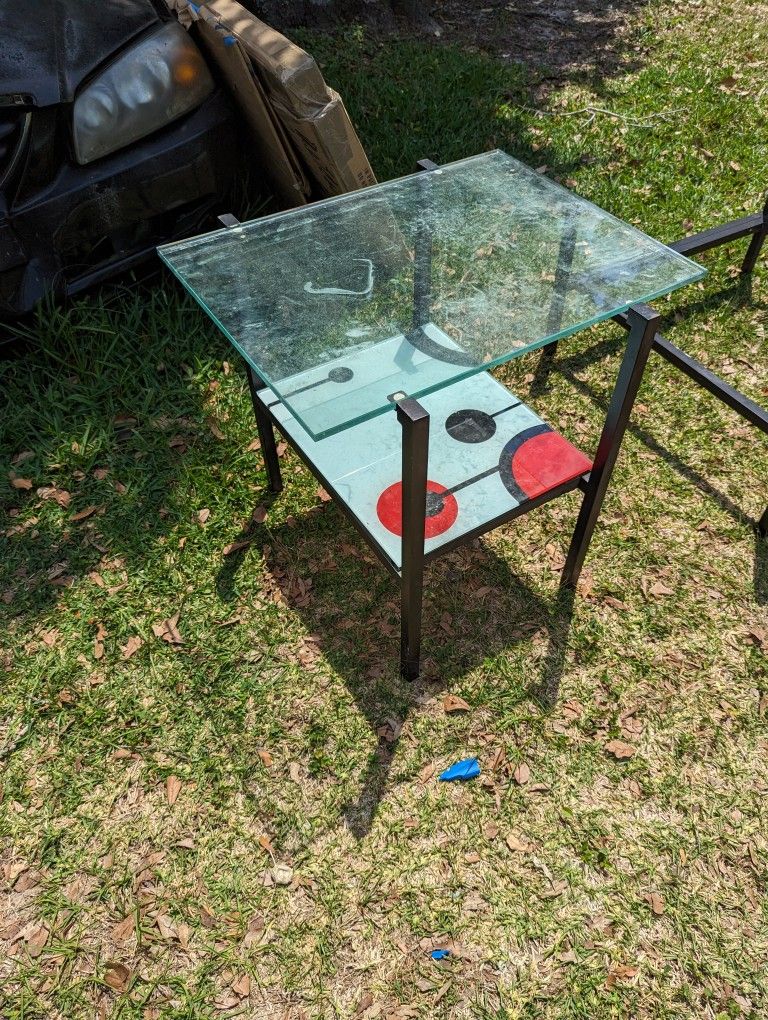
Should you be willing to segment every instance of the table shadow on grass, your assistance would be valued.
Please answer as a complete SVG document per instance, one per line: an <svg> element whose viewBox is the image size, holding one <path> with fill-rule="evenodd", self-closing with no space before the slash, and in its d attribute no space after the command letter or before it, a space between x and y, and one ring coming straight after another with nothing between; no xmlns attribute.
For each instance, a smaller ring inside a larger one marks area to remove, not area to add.
<svg viewBox="0 0 768 1020"><path fill-rule="evenodd" d="M280 586L283 601L315 638L326 662L344 682L378 742L359 781L359 796L341 811L348 827L356 838L364 838L374 821L379 803L390 787L402 728L410 712L426 698L450 689L470 671L498 668L493 661L507 652L517 659L531 649L531 666L526 661L525 680L515 681L513 669L493 683L506 708L534 699L545 713L556 704L564 666L574 602L573 592L558 591L551 599L542 598L510 570L508 563L479 540L446 555L428 568L425 581L421 677L412 684L399 677L399 587L332 505L309 511L299 526L270 528L266 565ZM246 551L230 556L218 575L217 590L223 601L234 599L234 581ZM328 550L347 550L332 567L314 572L311 599L292 582L296 576L307 576L313 564L328 556ZM250 523L235 540L260 542L264 526ZM545 641L543 653L534 657L532 643L534 636Z"/></svg>

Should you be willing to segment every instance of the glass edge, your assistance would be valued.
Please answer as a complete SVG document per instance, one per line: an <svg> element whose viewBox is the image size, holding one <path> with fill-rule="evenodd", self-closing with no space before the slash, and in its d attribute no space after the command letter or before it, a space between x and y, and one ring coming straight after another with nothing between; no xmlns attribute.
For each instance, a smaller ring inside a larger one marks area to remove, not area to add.
<svg viewBox="0 0 768 1020"><path fill-rule="evenodd" d="M262 368L257 366L239 343L226 328L199 294L188 285L184 278L164 256L158 248L158 254L161 259L186 290L208 315L214 323L245 361L262 380L280 397L275 384ZM286 403L281 396L281 402Z"/></svg>
<svg viewBox="0 0 768 1020"><path fill-rule="evenodd" d="M392 403L381 405L334 426L319 430L312 429L303 416L296 411L294 407L271 386L270 387L283 405L288 410L295 421L306 431L310 438L316 442L338 435L349 429L381 416L391 410L395 410L396 405Z"/></svg>
<svg viewBox="0 0 768 1020"><path fill-rule="evenodd" d="M324 208L347 201L371 191L388 189L417 176L420 173L431 173L435 171L414 171L410 173L338 195L331 196L264 216L245 221L232 227L223 227L156 247L159 254L163 250L187 250L183 246L194 244L221 234L257 224L268 224L289 216ZM437 170L445 170L500 154L528 169L525 165L499 148L490 150L437 166Z"/></svg>
<svg viewBox="0 0 768 1020"><path fill-rule="evenodd" d="M667 243L662 241L633 224L628 222L574 190L568 188L544 174L540 174L525 163L510 156L502 150L492 150L501 153L521 166L529 176L540 180L544 179L554 189L594 209L604 218L612 220L619 225L648 239L664 249L676 258L678 262L696 267L700 271L708 272L696 262L672 248ZM669 291L654 295L661 296ZM691 280L686 282L696 282Z"/></svg>
<svg viewBox="0 0 768 1020"><path fill-rule="evenodd" d="M650 302L704 278L709 271L691 262L698 272L686 280L659 289L620 305L608 312L597 315L549 336L541 338L517 351L511 352L455 375L448 382L439 382L410 392L408 396L418 399L439 391L480 373L500 366L559 340L566 338L625 312L634 305ZM302 414L283 396L278 385L260 367L255 365L246 352L223 325L202 298L186 284L184 280L158 249L159 256L185 289L208 315L246 362L276 395L295 420L316 443L395 409L394 403L384 404L344 421L336 426L319 430L313 428Z"/></svg>

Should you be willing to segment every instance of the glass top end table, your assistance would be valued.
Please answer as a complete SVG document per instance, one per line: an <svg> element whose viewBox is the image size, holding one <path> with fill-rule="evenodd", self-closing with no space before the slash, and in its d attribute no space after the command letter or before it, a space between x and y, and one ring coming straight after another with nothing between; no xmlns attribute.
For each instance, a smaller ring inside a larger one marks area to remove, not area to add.
<svg viewBox="0 0 768 1020"><path fill-rule="evenodd" d="M159 248L161 257L244 357L269 485L277 493L283 485L274 429L281 432L401 583L401 673L410 680L419 675L423 570L429 560L560 495L580 488L584 495L560 583L574 589L585 559L660 318L645 302L705 276L705 271L692 261L541 176L499 150L443 167L422 160L415 175L244 224L233 219L224 230ZM492 376L488 369L540 347L550 355L558 339L615 316L629 328L626 347L594 458L583 454Z"/></svg>
<svg viewBox="0 0 768 1020"><path fill-rule="evenodd" d="M422 173L158 248L164 261L315 441L392 409L392 393L418 398L492 367L701 278L706 272L695 263L530 169L498 150Z"/></svg>

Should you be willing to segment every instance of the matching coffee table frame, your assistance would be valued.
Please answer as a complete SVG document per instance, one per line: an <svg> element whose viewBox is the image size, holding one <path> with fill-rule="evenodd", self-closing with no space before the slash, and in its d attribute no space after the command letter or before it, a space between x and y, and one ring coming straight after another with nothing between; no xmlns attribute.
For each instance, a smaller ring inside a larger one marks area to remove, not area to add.
<svg viewBox="0 0 768 1020"><path fill-rule="evenodd" d="M700 362L673 344L660 333L656 333L652 340L651 349L759 430L768 436L768 410L729 384ZM740 270L741 278L748 278L754 270L768 233L768 195L761 211L723 224L670 243L669 247L685 256L692 256L733 242L746 237L750 239ZM542 365L545 372L552 368L559 341L555 341L542 351ZM768 538L768 505L755 525L760 537ZM628 314L620 314L613 319L627 330L632 328Z"/></svg>

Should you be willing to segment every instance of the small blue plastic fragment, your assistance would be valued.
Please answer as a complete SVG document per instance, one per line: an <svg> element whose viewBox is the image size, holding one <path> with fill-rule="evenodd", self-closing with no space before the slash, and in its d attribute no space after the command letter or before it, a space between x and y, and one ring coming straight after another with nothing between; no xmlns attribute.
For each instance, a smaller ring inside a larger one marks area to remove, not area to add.
<svg viewBox="0 0 768 1020"><path fill-rule="evenodd" d="M432 960L441 960L449 956L450 956L450 950L446 949L437 949L432 951L431 956Z"/></svg>
<svg viewBox="0 0 768 1020"><path fill-rule="evenodd" d="M223 41L225 46L233 46L236 42L236 38L232 35L225 36Z"/></svg>
<svg viewBox="0 0 768 1020"><path fill-rule="evenodd" d="M195 13L199 13L200 9L200 6L192 1L193 0L188 0L188 5L192 10Z"/></svg>
<svg viewBox="0 0 768 1020"><path fill-rule="evenodd" d="M480 775L481 771L477 758L469 758L458 762L451 766L439 775L440 781L468 780L474 778Z"/></svg>

